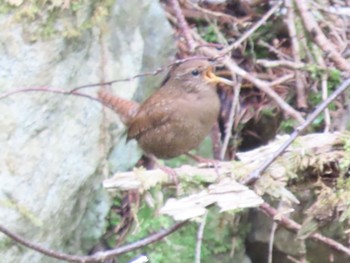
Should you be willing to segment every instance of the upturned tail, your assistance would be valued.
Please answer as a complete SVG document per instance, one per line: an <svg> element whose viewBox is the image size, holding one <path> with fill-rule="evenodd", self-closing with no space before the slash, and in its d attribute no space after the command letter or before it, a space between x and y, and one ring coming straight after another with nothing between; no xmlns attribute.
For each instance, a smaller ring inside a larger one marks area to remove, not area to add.
<svg viewBox="0 0 350 263"><path fill-rule="evenodd" d="M136 102L124 99L114 95L107 91L106 89L102 88L98 93L98 95L99 99L104 106L108 107L118 114L122 122L128 127L130 123L133 118L136 114L140 105Z"/></svg>

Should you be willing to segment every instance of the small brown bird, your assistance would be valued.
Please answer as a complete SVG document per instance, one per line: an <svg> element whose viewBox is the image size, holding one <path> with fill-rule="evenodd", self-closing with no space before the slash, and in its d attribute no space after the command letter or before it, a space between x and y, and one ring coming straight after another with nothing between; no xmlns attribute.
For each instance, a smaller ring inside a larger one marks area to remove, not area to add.
<svg viewBox="0 0 350 263"><path fill-rule="evenodd" d="M227 83L231 81L216 76L212 71L212 67L208 60L201 60L190 60L183 63L176 67L170 74L169 78L162 87L140 105L138 103L113 96L104 90L100 91L99 96L103 104L108 106L118 113L124 123L127 127L127 140L136 139L146 154L151 154L159 158L166 159L172 158L180 155L186 153L200 144L208 134L216 121L219 113L220 105L219 99L216 92L216 84L220 82Z"/></svg>

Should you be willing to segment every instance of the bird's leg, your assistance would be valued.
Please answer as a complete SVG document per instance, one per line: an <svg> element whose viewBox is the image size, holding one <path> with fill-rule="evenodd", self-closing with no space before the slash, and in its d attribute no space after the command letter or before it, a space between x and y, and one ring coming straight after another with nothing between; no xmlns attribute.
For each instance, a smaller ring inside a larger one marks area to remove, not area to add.
<svg viewBox="0 0 350 263"><path fill-rule="evenodd" d="M174 169L171 168L166 166L159 162L159 161L155 156L150 154L151 155L147 155L155 164L156 166L164 172L169 175L174 184L175 184L177 193L179 192L179 181L178 176Z"/></svg>
<svg viewBox="0 0 350 263"><path fill-rule="evenodd" d="M218 166L219 165L219 161L212 159L206 158L196 155L190 153L186 153L187 156L199 163L199 166L205 168L214 168Z"/></svg>
<svg viewBox="0 0 350 263"><path fill-rule="evenodd" d="M206 158L196 155L190 153L186 153L187 156L199 163L198 166L198 167L203 168L214 168L215 171L219 179L220 179L219 166L220 164L218 160L210 159Z"/></svg>

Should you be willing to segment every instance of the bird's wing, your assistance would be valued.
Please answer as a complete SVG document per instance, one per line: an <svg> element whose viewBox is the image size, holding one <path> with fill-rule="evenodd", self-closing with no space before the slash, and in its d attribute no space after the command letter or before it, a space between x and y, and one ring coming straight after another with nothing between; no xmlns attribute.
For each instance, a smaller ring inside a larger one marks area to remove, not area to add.
<svg viewBox="0 0 350 263"><path fill-rule="evenodd" d="M144 133L150 130L155 129L163 125L173 116L176 109L174 109L174 102L176 99L175 95L169 96L168 91L165 97L162 91L160 90L152 96L141 105L138 112L130 124L128 130L128 140L133 139L137 139Z"/></svg>

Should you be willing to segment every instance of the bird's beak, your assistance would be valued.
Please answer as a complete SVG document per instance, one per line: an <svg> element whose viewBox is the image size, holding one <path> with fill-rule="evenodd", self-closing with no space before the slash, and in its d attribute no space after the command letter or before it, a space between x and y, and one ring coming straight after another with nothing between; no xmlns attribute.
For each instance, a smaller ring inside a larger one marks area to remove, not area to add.
<svg viewBox="0 0 350 263"><path fill-rule="evenodd" d="M205 72L205 76L204 76L206 80L210 83L223 83L230 86L233 86L233 82L227 79L223 78L217 76L213 73L212 68L208 68Z"/></svg>

